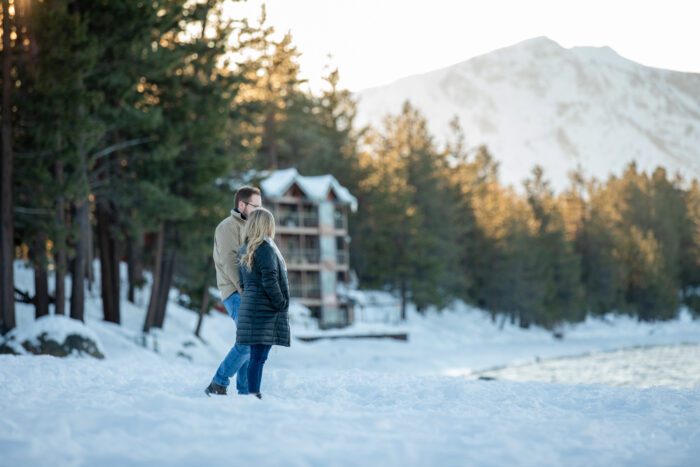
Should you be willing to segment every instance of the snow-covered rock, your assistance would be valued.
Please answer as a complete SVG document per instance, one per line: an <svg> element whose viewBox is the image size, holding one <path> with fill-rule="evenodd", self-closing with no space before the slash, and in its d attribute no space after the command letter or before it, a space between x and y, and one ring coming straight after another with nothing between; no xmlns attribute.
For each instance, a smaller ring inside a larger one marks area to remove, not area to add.
<svg viewBox="0 0 700 467"><path fill-rule="evenodd" d="M88 355L100 359L104 358L104 352L97 334L82 322L58 315L48 315L40 318L25 326L16 328L6 335L1 345L15 354L31 353L37 355L50 355L59 357Z"/></svg>

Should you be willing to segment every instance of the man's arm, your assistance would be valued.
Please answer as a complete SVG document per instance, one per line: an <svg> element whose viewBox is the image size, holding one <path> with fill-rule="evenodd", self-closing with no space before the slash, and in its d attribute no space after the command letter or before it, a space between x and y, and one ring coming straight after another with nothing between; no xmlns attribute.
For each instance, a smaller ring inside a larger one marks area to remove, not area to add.
<svg viewBox="0 0 700 467"><path fill-rule="evenodd" d="M240 280L238 266L238 261L239 239L235 236L234 231L221 225L215 232L215 240L219 254L221 259L224 272L234 285L239 293L242 289L240 284Z"/></svg>

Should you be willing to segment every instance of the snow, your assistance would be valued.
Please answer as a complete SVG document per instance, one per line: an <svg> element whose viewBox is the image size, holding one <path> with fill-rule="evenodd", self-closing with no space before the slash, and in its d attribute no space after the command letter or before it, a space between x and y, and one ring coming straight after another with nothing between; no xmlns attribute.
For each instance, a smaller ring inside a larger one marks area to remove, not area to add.
<svg viewBox="0 0 700 467"><path fill-rule="evenodd" d="M360 92L356 124L360 127L366 124L378 125L387 113L398 114L406 99L422 111L436 140L443 143L451 138L449 121L458 116L469 146L486 144L500 165L501 181L519 187L523 179L528 178L535 163L544 166L546 176L558 191L568 184L567 172L580 166L588 176L604 179L611 173L619 176L630 161L635 160L640 170L650 171L660 165L672 173L678 171L688 178L700 175L700 74L678 72L647 67L624 58L608 47L575 47L568 49L545 37L539 37L482 55L440 70L405 78L393 83Z"/></svg>
<svg viewBox="0 0 700 467"><path fill-rule="evenodd" d="M88 295L86 323L102 344L106 358L30 356L0 356L0 465L296 465L300 466L393 465L508 465L543 466L568 465L695 466L700 455L700 388L697 370L700 324L684 312L679 320L665 323L638 323L628 318L611 316L563 328L564 339L558 340L542 329L524 330L506 323L502 330L483 312L458 303L440 313L432 309L423 317L410 308L407 322L400 327L409 333L409 341L377 340L326 340L310 343L294 341L291 348L273 348L265 370L262 401L245 396L205 397L203 390L235 338L235 325L226 315L215 312L203 321L203 343L192 335L197 316L171 300L163 329L144 340L141 334L148 290L141 291L139 306L123 301L121 326L101 321L99 292L96 285ZM551 364L550 358L586 354L599 360L584 363L585 373L600 376L578 378L574 358L556 383L547 379L556 372L513 371L536 363ZM645 371L642 380L614 381L624 364L640 369L646 355L669 374ZM32 293L32 272L18 264L14 270L19 287ZM33 308L22 304L18 308L19 330L33 326ZM350 331L398 329L388 324L361 323ZM293 324L293 336L310 331L301 324ZM495 382L477 379L485 374L499 377ZM625 347L666 346L620 351ZM505 365L510 375L492 368Z"/></svg>
<svg viewBox="0 0 700 467"><path fill-rule="evenodd" d="M541 381L574 384L580 383L622 386L646 387L661 386L692 389L700 386L700 345L675 345L669 346L643 347L600 352L595 352L583 357L568 357L554 359L480 372L480 376L484 376L519 381Z"/></svg>
<svg viewBox="0 0 700 467"><path fill-rule="evenodd" d="M317 201L322 201L326 200L331 190L341 202L349 204L354 212L357 210L357 199L331 175L309 176L301 176L295 168L273 171L268 177L261 182L263 193L266 197L281 197L295 182L308 198Z"/></svg>
<svg viewBox="0 0 700 467"><path fill-rule="evenodd" d="M35 346L39 345L38 337L44 334L45 340L52 340L60 344L64 342L69 335L77 335L82 336L95 342L98 351L103 352L102 347L96 333L80 321L72 320L65 316L55 315L47 315L29 323L10 332L7 337L10 344L15 351L21 354L26 352L20 344L23 342L28 341Z"/></svg>
<svg viewBox="0 0 700 467"><path fill-rule="evenodd" d="M288 169L278 170L273 172L261 182L261 185L264 193L268 196L282 196L287 189L291 186L295 179L299 174L295 168L290 168Z"/></svg>
<svg viewBox="0 0 700 467"><path fill-rule="evenodd" d="M125 361L61 360L43 356L24 363L23 357L3 360L2 421L2 465L318 465L631 465L694 465L700 453L697 424L700 413L700 396L695 392L664 389L636 390L598 386L572 386L538 383L474 382L458 378L381 374L368 378L359 370L270 371L265 382L266 395L262 402L247 397L205 398L201 383L211 375L207 368L167 364L154 357L136 359L127 365Z"/></svg>

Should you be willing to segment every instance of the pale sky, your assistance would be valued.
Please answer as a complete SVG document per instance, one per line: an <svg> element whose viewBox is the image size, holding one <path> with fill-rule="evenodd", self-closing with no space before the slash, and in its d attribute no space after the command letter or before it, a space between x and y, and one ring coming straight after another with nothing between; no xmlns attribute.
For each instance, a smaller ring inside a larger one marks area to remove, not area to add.
<svg viewBox="0 0 700 467"><path fill-rule="evenodd" d="M309 79L312 88L318 88L326 64L339 67L342 86L354 91L388 83L409 75L427 72L463 61L475 56L537 36L547 36L565 47L580 46L609 46L621 55L645 65L682 71L700 72L700 0L575 0L478 0L428 0L250 0L230 6L232 14L258 18L262 3L267 4L268 22L280 32L291 31L296 45L303 54L300 60L304 79Z"/></svg>

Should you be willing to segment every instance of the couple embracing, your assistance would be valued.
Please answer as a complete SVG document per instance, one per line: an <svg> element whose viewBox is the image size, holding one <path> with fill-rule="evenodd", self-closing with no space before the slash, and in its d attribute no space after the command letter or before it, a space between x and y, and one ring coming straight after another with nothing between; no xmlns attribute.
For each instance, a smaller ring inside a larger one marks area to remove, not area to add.
<svg viewBox="0 0 700 467"><path fill-rule="evenodd" d="M236 387L238 394L245 395L250 394L262 399L260 390L264 364L273 345L290 346L290 334L288 314L289 302L289 290L286 263L274 241L275 224L273 215L263 207L259 188L244 186L235 193L235 209L216 228L213 254L218 286L227 313L237 323L236 342L219 366L210 384L205 390L206 395L226 395L231 377L236 374Z"/></svg>

